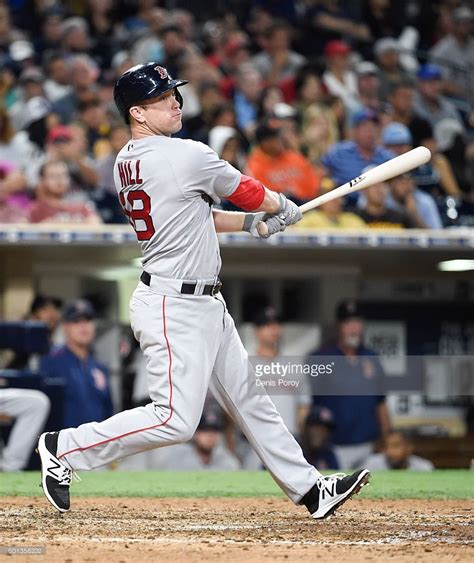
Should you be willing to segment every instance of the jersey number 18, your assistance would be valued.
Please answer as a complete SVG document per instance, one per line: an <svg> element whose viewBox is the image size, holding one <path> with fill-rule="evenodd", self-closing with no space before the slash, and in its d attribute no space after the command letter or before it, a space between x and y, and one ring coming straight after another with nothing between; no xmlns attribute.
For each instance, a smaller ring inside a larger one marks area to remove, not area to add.
<svg viewBox="0 0 474 563"><path fill-rule="evenodd" d="M130 190L126 196L123 191L119 192L119 199L124 211L136 233L139 241L148 241L155 233L155 229L152 218L150 214L151 210L151 200L148 194L142 189ZM135 205L141 205L138 207Z"/></svg>

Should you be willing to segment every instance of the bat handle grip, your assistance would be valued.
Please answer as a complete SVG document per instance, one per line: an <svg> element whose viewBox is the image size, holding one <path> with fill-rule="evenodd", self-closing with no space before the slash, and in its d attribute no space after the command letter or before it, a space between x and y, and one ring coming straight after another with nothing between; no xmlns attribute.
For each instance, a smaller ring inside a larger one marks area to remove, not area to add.
<svg viewBox="0 0 474 563"><path fill-rule="evenodd" d="M266 236L268 233L268 227L265 222L261 221L257 224L257 231L261 237L266 237Z"/></svg>

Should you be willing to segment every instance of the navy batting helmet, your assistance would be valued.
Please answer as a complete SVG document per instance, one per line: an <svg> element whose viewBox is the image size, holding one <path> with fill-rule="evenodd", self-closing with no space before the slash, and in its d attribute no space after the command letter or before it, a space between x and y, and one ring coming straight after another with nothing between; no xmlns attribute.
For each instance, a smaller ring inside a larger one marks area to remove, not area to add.
<svg viewBox="0 0 474 563"><path fill-rule="evenodd" d="M161 95L170 90L174 89L187 83L187 81L181 80L175 80L169 75L167 70L163 67L153 62L137 65L129 69L119 77L114 86L114 99L120 113L127 124L130 123L129 109L135 105ZM181 108L183 104L182 96L176 89L176 97Z"/></svg>

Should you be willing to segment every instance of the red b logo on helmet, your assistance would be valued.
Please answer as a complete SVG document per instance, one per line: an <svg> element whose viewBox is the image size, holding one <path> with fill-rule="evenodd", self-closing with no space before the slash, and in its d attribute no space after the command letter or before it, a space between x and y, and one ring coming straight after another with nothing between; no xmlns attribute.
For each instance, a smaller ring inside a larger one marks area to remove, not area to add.
<svg viewBox="0 0 474 563"><path fill-rule="evenodd" d="M153 69L157 71L162 79L166 79L168 78L168 74L166 69L161 66L158 65Z"/></svg>

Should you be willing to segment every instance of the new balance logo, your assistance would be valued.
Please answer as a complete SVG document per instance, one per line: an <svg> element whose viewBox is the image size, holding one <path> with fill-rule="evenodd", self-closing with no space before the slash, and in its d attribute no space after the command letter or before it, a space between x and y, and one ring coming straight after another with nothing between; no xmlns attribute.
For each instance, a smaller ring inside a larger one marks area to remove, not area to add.
<svg viewBox="0 0 474 563"><path fill-rule="evenodd" d="M327 494L330 497L335 496L336 492L336 484L335 482L328 484L322 491L322 495L321 493L322 500L324 500Z"/></svg>
<svg viewBox="0 0 474 563"><path fill-rule="evenodd" d="M55 471L61 468L61 464L57 462L53 459L50 459L50 462L54 464L53 466L49 466L47 470L47 471L54 479L59 480L59 474L57 473L55 473Z"/></svg>

